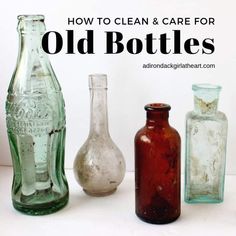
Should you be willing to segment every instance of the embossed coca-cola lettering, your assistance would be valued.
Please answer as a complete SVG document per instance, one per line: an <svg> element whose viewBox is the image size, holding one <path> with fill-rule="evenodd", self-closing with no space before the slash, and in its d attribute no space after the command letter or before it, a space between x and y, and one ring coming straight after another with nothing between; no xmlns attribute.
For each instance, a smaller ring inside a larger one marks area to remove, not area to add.
<svg viewBox="0 0 236 236"><path fill-rule="evenodd" d="M52 117L50 105L48 104L47 103L46 99L32 98L22 98L24 99L20 99L19 102L15 103L12 103L11 107L10 105L10 112L14 119L19 120L26 120L45 119L50 119L50 117Z"/></svg>
<svg viewBox="0 0 236 236"><path fill-rule="evenodd" d="M9 130L18 134L24 134L22 133L33 134L47 134L52 129L51 125L53 118L52 109L48 103L48 98L40 96L35 98L29 97L20 98L17 102L14 102L9 106L10 108L8 112L7 123L8 130Z"/></svg>

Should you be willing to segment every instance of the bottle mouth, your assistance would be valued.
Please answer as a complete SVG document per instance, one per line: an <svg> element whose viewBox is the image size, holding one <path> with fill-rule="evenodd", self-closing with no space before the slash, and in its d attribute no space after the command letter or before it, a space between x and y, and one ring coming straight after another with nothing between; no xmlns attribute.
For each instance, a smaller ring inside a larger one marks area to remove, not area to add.
<svg viewBox="0 0 236 236"><path fill-rule="evenodd" d="M20 21L23 21L21 20L28 21L44 21L45 18L44 15L20 15L16 18Z"/></svg>
<svg viewBox="0 0 236 236"><path fill-rule="evenodd" d="M107 75L105 74L90 74L89 77L89 88L92 89L107 89Z"/></svg>
<svg viewBox="0 0 236 236"><path fill-rule="evenodd" d="M208 83L204 84L193 84L192 86L192 90L195 91L201 90L203 89L212 91L213 90L219 91L223 88L221 86L212 84L207 84Z"/></svg>
<svg viewBox="0 0 236 236"><path fill-rule="evenodd" d="M196 98L203 100L203 101L208 103L214 101L214 100L219 98L220 90L221 92L222 87L218 85L208 84L193 84L192 87L192 89Z"/></svg>
<svg viewBox="0 0 236 236"><path fill-rule="evenodd" d="M44 16L42 15L20 15L16 18L18 18L18 24L17 28L18 32L22 34L33 35L42 35L45 31Z"/></svg>
<svg viewBox="0 0 236 236"><path fill-rule="evenodd" d="M146 105L145 105L144 109L147 111L169 111L171 108L171 106L167 104L163 103L151 103Z"/></svg>

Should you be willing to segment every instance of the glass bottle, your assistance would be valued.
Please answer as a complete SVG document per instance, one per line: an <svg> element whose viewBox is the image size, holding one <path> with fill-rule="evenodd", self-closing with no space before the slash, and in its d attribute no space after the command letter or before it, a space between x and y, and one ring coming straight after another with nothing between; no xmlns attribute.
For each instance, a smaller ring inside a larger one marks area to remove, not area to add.
<svg viewBox="0 0 236 236"><path fill-rule="evenodd" d="M89 76L89 84L91 104L90 132L86 141L80 149L76 156L74 163L74 172L76 179L86 193L93 196L103 196L108 195L114 192L119 184L122 182L125 172L125 162L121 152L112 140L109 134L108 126L107 105L107 76L104 74L95 74Z"/></svg>
<svg viewBox="0 0 236 236"><path fill-rule="evenodd" d="M138 131L135 137L135 189L136 211L136 215L141 219L149 223L159 224L163 224L171 222L175 220L179 217L180 213L180 159L181 141L178 132L170 126L168 121L170 106L162 103L153 103L145 106L145 108L147 115L146 125Z"/></svg>
<svg viewBox="0 0 236 236"><path fill-rule="evenodd" d="M40 15L23 15L18 16L19 50L17 65L12 77L8 90L8 94L6 104L6 119L8 136L14 171L12 190L12 198L14 207L18 210L27 214L34 215L41 215L54 212L65 206L68 201L68 186L64 171L64 163L65 125L65 117L64 102L60 87L46 53L42 50L41 43L42 36L45 31L44 16Z"/></svg>
<svg viewBox="0 0 236 236"><path fill-rule="evenodd" d="M185 180L185 201L189 203L216 203L223 202L225 170L226 147L227 133L227 119L224 113L217 110L218 106L219 95L221 88L220 86L207 84L194 84L192 88L194 92L194 111L189 112L186 117L186 147Z"/></svg>

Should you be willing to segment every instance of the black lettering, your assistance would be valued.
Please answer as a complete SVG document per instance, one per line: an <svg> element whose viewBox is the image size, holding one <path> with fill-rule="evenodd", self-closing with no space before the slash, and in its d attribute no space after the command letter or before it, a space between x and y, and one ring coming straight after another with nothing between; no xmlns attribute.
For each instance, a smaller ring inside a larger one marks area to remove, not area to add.
<svg viewBox="0 0 236 236"><path fill-rule="evenodd" d="M67 54L74 54L74 31L72 30L67 30Z"/></svg>
<svg viewBox="0 0 236 236"><path fill-rule="evenodd" d="M42 47L44 51L48 54L56 54L61 51L63 44L63 39L59 32L54 31L50 31L46 33L45 33L42 38ZM56 38L56 47L54 52L50 52L49 47L49 34L52 34L50 33L54 33L56 37L55 40Z"/></svg>
<svg viewBox="0 0 236 236"><path fill-rule="evenodd" d="M167 40L170 40L170 38L167 38L167 34L165 33L166 34L161 34L160 37L160 49L161 53L165 54L169 54L171 51L172 50L167 51Z"/></svg>
<svg viewBox="0 0 236 236"><path fill-rule="evenodd" d="M73 18L68 18L68 25L72 24L73 26L75 23L75 19Z"/></svg>
<svg viewBox="0 0 236 236"><path fill-rule="evenodd" d="M202 49L202 54L212 54L215 50L214 43L214 39L207 38L203 40L203 44L202 44L204 48L204 49ZM203 50L205 49L206 49L209 51ZM211 42L208 42L209 41Z"/></svg>
<svg viewBox="0 0 236 236"><path fill-rule="evenodd" d="M186 40L184 44L185 51L190 54L195 54L199 52L199 49L196 49L198 50L194 52L190 49L193 48L195 46L199 46L199 42L198 40L194 38L189 38L191 39Z"/></svg>
<svg viewBox="0 0 236 236"><path fill-rule="evenodd" d="M84 21L85 25L92 25L93 23L93 19L95 18L84 18Z"/></svg>
<svg viewBox="0 0 236 236"><path fill-rule="evenodd" d="M174 54L181 54L181 37L180 30L174 30Z"/></svg>
<svg viewBox="0 0 236 236"><path fill-rule="evenodd" d="M109 31L111 32L106 32L106 37L107 35L106 40L107 38L106 43L106 53L104 54L116 54L120 53L124 50L124 46L121 42L121 41L123 38L123 37L122 33L114 31ZM114 43L116 46L116 50L114 53L114 47L113 49ZM114 40L114 35L116 36Z"/></svg>
<svg viewBox="0 0 236 236"><path fill-rule="evenodd" d="M130 39L127 43L127 51L132 54L138 54L142 51L143 45L141 40L137 38L132 38L134 39ZM135 49L134 45L136 41L136 47Z"/></svg>
<svg viewBox="0 0 236 236"><path fill-rule="evenodd" d="M151 54L155 54L157 52L157 48L154 52L153 47L153 41L157 39L155 38L153 38L153 34L147 34L146 37L146 47L147 53Z"/></svg>
<svg viewBox="0 0 236 236"><path fill-rule="evenodd" d="M93 30L86 30L87 32L87 37L85 38L83 38L78 41L77 48L79 53L84 54L94 54L94 43ZM87 49L85 49L86 43L87 45Z"/></svg>

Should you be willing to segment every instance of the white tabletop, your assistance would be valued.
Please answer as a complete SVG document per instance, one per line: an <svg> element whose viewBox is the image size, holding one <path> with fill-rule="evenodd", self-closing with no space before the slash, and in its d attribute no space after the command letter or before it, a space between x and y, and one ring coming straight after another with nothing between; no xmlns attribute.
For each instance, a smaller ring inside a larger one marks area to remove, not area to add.
<svg viewBox="0 0 236 236"><path fill-rule="evenodd" d="M12 167L0 167L0 236L26 236L51 235L55 236L64 235L75 235L82 236L93 235L112 236L117 235L122 236L127 235L168 236L186 235L191 236L199 235L203 236L220 235L231 236L236 236L236 176L226 176L225 201L220 204L199 204L193 205L187 204L182 201L182 213L180 218L176 221L170 224L162 225L154 225L143 222L137 218L134 212L134 173L127 172L123 182L119 187L117 192L110 196L104 197L91 197L86 195L77 184L74 178L72 169L66 171L70 189L70 197L69 204L63 209L53 214L44 216L28 216L20 213L13 209L11 201L10 191L12 178Z"/></svg>

